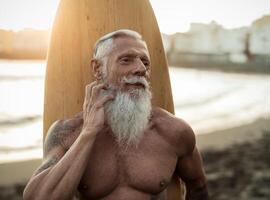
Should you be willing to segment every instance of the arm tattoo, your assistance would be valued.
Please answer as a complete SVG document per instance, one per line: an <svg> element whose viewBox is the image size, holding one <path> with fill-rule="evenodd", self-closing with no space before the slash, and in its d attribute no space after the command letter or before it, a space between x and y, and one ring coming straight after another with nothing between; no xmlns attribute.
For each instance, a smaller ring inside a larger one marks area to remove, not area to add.
<svg viewBox="0 0 270 200"><path fill-rule="evenodd" d="M69 133L74 131L76 129L68 123L65 123L57 122L50 132L49 131L48 136L46 139L44 146L44 151L45 155L47 153L55 147L60 146L62 146L64 149L65 143L65 138Z"/></svg>
<svg viewBox="0 0 270 200"><path fill-rule="evenodd" d="M53 157L44 162L36 171L34 174L35 175L39 174L40 173L46 169L56 164L59 160L60 159L55 156L53 156Z"/></svg>

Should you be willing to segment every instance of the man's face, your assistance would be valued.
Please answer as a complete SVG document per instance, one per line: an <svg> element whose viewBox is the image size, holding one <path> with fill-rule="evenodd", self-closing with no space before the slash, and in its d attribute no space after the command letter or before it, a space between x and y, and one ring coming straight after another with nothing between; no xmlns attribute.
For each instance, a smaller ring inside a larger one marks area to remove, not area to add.
<svg viewBox="0 0 270 200"><path fill-rule="evenodd" d="M131 91L135 89L144 89L144 85L140 83L127 83L122 81L123 77L125 77L128 79L134 77L139 77L144 78L149 82L150 68L150 58L148 50L146 45L143 41L128 37L124 37L122 38L118 38L114 40L112 47L108 54L107 65L107 71L106 82L110 85L118 88L123 91Z"/></svg>

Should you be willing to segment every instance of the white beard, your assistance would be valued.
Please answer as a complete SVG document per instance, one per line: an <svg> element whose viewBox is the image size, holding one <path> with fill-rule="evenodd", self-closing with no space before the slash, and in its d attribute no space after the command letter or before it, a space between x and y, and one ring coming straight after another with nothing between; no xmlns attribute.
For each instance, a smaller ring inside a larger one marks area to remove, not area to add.
<svg viewBox="0 0 270 200"><path fill-rule="evenodd" d="M119 144L129 145L133 144L137 145L140 139L144 132L144 131L148 124L151 113L151 93L148 85L146 82L145 89L135 89L130 92L123 92L117 89L115 98L112 102L108 102L105 106L105 111L107 122L111 129ZM126 79L125 81L129 81L134 82L134 79Z"/></svg>

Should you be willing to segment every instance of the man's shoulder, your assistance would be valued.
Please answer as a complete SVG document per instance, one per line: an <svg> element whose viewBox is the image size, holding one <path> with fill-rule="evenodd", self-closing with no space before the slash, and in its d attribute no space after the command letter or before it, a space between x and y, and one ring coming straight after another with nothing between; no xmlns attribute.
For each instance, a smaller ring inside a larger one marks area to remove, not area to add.
<svg viewBox="0 0 270 200"><path fill-rule="evenodd" d="M82 113L78 113L73 117L66 119L61 119L54 122L51 126L48 131L48 134L56 134L61 132L62 133L71 133L75 131L77 129L82 126L83 120Z"/></svg>
<svg viewBox="0 0 270 200"><path fill-rule="evenodd" d="M191 131L190 128L189 124L182 119L177 117L171 113L161 108L157 107L154 107L152 113L153 118L157 125L161 127L165 127L166 129L170 128L169 129L174 131L181 132Z"/></svg>
<svg viewBox="0 0 270 200"><path fill-rule="evenodd" d="M83 118L81 113L79 113L72 117L67 119L63 119L55 121L50 127L48 131L46 136L44 148L45 152L47 152L56 147L61 147L65 149L68 149L71 144L72 144L79 134L83 123Z"/></svg>
<svg viewBox="0 0 270 200"><path fill-rule="evenodd" d="M182 153L183 152L188 152L193 150L195 146L195 137L194 133L192 129L188 123L182 119L175 116L171 113L161 108L157 107L153 109L152 115L155 126L157 129L158 133L172 145L180 148Z"/></svg>

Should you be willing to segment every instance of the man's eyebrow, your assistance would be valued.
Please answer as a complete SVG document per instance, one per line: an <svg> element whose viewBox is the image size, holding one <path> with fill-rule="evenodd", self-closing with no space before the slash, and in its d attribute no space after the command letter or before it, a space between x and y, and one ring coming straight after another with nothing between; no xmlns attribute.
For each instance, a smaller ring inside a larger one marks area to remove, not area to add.
<svg viewBox="0 0 270 200"><path fill-rule="evenodd" d="M119 58L126 57L135 57L138 55L134 52L129 52L125 53L121 54L120 53Z"/></svg>
<svg viewBox="0 0 270 200"><path fill-rule="evenodd" d="M126 52L124 53L119 55L119 58L128 57L134 57L138 56L138 53L133 51L128 51L130 52ZM143 53L140 53L140 57L144 58L145 59L150 60L147 54Z"/></svg>

